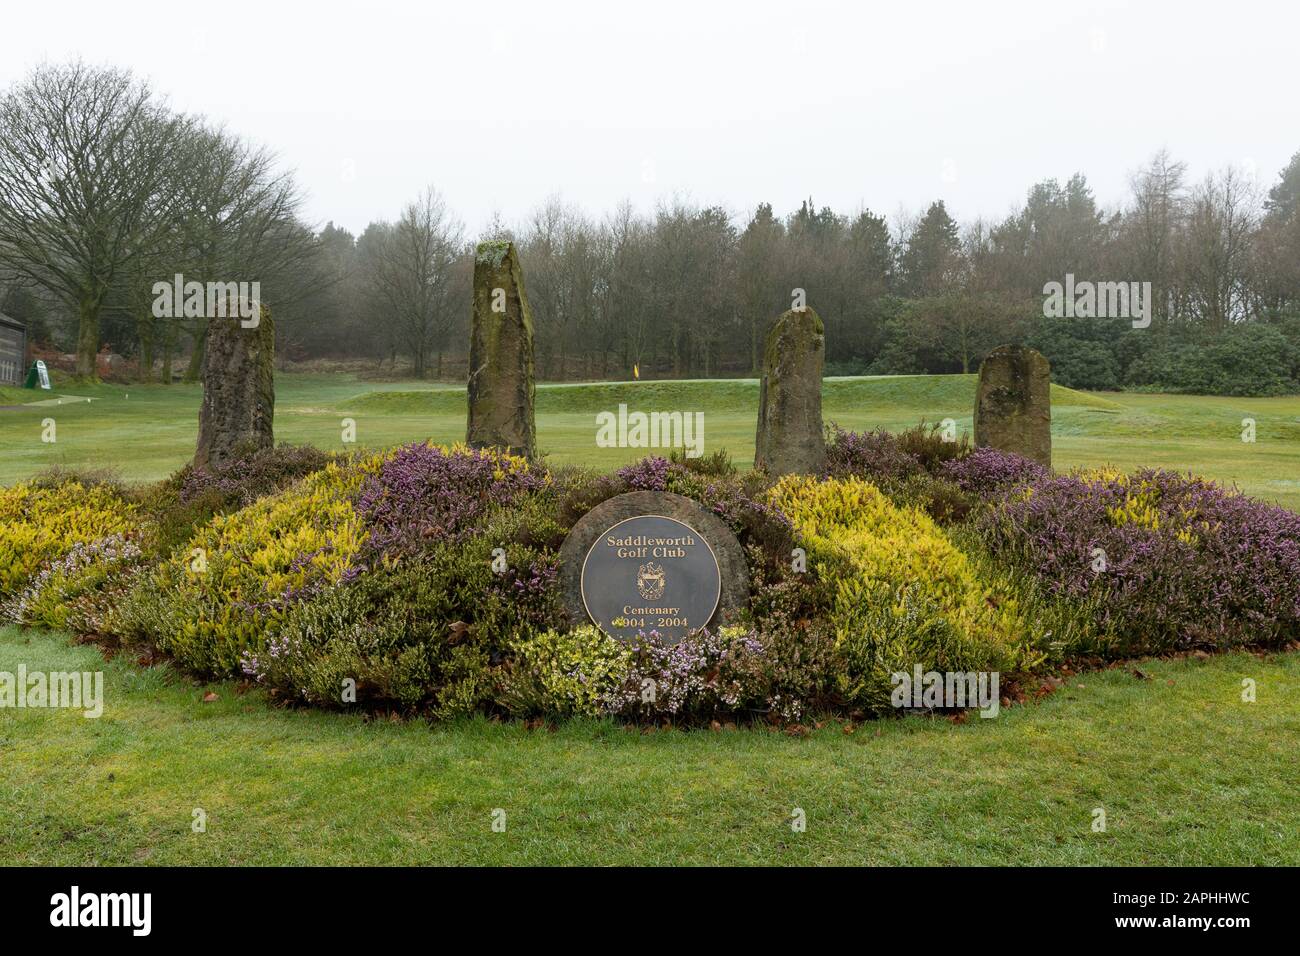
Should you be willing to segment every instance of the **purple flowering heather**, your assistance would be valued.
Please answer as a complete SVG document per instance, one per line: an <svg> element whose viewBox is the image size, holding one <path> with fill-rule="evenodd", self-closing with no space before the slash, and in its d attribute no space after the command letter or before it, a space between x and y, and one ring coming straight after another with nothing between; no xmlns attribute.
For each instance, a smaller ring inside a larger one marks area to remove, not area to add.
<svg viewBox="0 0 1300 956"><path fill-rule="evenodd" d="M1202 647L1219 649L1245 645L1274 646L1300 637L1300 515L1229 491L1214 482L1160 470L1143 470L1128 479L1065 476L1038 481L1019 494L1006 496L977 523L992 551L1038 579L1050 592L1072 600L1092 599L1095 623L1114 638L1123 653L1152 653Z"/></svg>
<svg viewBox="0 0 1300 956"><path fill-rule="evenodd" d="M559 565L557 560L538 559L530 561L525 569L510 568L504 573L495 575L489 591L507 602L517 620L543 629L552 625L559 610L559 598L558 581Z"/></svg>
<svg viewBox="0 0 1300 956"><path fill-rule="evenodd" d="M375 550L387 554L420 549L426 541L442 544L459 539L472 532L486 512L494 506L508 505L518 497L541 487L546 479L535 470L518 467L505 457L489 449L443 449L423 442L404 446L384 462L378 474L367 480L359 495L356 506L371 531L369 545Z"/></svg>
<svg viewBox="0 0 1300 956"><path fill-rule="evenodd" d="M675 464L662 457L651 456L620 469L616 474L635 490L666 491L670 477L675 473L686 471L681 465Z"/></svg>
<svg viewBox="0 0 1300 956"><path fill-rule="evenodd" d="M197 468L184 472L179 492L180 503L188 504L200 498L215 494L227 505L246 505L309 474L325 467L335 457L310 446L281 445L241 456L223 466L210 469Z"/></svg>
<svg viewBox="0 0 1300 956"><path fill-rule="evenodd" d="M903 450L897 437L882 428L860 433L845 430L832 423L830 439L827 444L827 473L833 477L860 477L868 480L899 479L922 473L925 469L917 457Z"/></svg>
<svg viewBox="0 0 1300 956"><path fill-rule="evenodd" d="M714 513L720 517L734 531L740 534L750 529L760 527L776 536L793 535L794 529L793 523L785 513L776 507L749 497L731 485L720 486L715 484L709 486L706 492L706 502Z"/></svg>
<svg viewBox="0 0 1300 956"><path fill-rule="evenodd" d="M954 482L965 492L984 498L1016 486L1044 480L1050 476L1049 470L1036 461L1017 454L986 447L972 449L969 455L941 463L938 475Z"/></svg>
<svg viewBox="0 0 1300 956"><path fill-rule="evenodd" d="M636 490L666 491L692 498L721 518L743 540L751 534L758 534L766 540L774 540L793 533L793 525L787 516L779 510L755 498L738 476L712 477L701 475L679 463L655 456L650 456L618 470L617 474L628 486Z"/></svg>

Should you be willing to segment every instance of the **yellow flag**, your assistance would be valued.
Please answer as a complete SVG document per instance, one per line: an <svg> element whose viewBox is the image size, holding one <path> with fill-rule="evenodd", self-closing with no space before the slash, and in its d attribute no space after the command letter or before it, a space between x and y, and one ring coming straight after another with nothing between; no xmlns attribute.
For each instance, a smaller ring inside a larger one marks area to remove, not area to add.
<svg viewBox="0 0 1300 956"><path fill-rule="evenodd" d="M635 380L639 380L639 363L634 363L633 371Z"/></svg>

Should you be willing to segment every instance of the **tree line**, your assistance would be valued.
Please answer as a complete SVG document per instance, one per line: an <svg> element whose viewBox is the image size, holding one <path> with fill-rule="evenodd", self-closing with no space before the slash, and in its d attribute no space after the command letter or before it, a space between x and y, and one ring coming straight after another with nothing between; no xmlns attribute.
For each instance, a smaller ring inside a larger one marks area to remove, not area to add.
<svg viewBox="0 0 1300 956"><path fill-rule="evenodd" d="M940 199L918 214L843 213L807 200L783 215L766 202L744 215L674 197L643 213L626 203L599 217L553 196L518 223L494 218L479 235L469 235L445 198L431 186L391 220L374 221L359 234L304 222L300 187L269 153L201 117L177 114L130 72L75 64L41 67L0 99L0 311L26 319L37 337L76 352L78 374L94 376L96 352L105 347L137 360L145 381L184 356L192 379L202 359L205 318L159 319L150 310L152 284L180 273L200 281L259 280L274 317L282 360L353 359L418 377L462 377L467 347L474 243L508 237L518 245L535 322L538 372L548 379L755 375L768 325L801 295L826 322L828 375L968 372L997 344L1025 342L1049 356L1055 380L1086 389L1142 388L1258 395L1300 390L1300 152L1267 189L1241 168L1225 167L1193 182L1184 164L1162 150L1132 173L1126 197L1112 208L1099 204L1083 175L1031 185L1021 206L1000 220L956 221ZM1045 285L1069 276L1088 282L1149 282L1151 324L1140 329L1127 317L1045 317Z"/></svg>

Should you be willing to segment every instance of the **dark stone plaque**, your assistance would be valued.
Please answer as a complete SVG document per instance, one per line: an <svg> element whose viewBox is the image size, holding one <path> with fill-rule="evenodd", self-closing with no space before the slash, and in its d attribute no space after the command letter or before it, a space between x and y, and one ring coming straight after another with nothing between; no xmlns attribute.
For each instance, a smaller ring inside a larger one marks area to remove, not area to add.
<svg viewBox="0 0 1300 956"><path fill-rule="evenodd" d="M745 601L748 591L748 576L743 554L733 534L720 519L688 498L660 492L634 492L612 498L593 509L576 524L561 550L561 578L573 623L589 619L614 637L631 641L639 632L657 632L659 641L672 644L699 628L718 626L726 615Z"/></svg>
<svg viewBox="0 0 1300 956"><path fill-rule="evenodd" d="M655 632L666 641L674 642L711 621L721 595L721 573L709 543L696 530L679 521L660 515L644 515L625 519L607 530L589 549L582 568L581 587L585 607L591 619L614 637L634 638L638 631Z"/></svg>

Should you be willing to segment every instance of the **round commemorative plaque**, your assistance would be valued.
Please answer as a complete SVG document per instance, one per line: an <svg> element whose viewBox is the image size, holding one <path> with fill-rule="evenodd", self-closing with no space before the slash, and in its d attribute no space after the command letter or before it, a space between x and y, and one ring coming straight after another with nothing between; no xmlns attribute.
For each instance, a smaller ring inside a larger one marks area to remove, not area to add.
<svg viewBox="0 0 1300 956"><path fill-rule="evenodd" d="M717 608L721 593L721 571L710 544L690 526L670 517L650 514L628 518L612 526L593 543L583 562L581 585L583 601L590 618L612 636L628 639L640 632L656 634L670 644L707 624Z"/></svg>
<svg viewBox="0 0 1300 956"><path fill-rule="evenodd" d="M666 644L675 644L698 629L718 627L731 620L748 597L748 575L743 551L729 527L714 514L688 498L665 492L633 491L605 500L576 522L560 551L560 575L565 604L574 625L588 619L612 636L629 642L642 633Z"/></svg>

